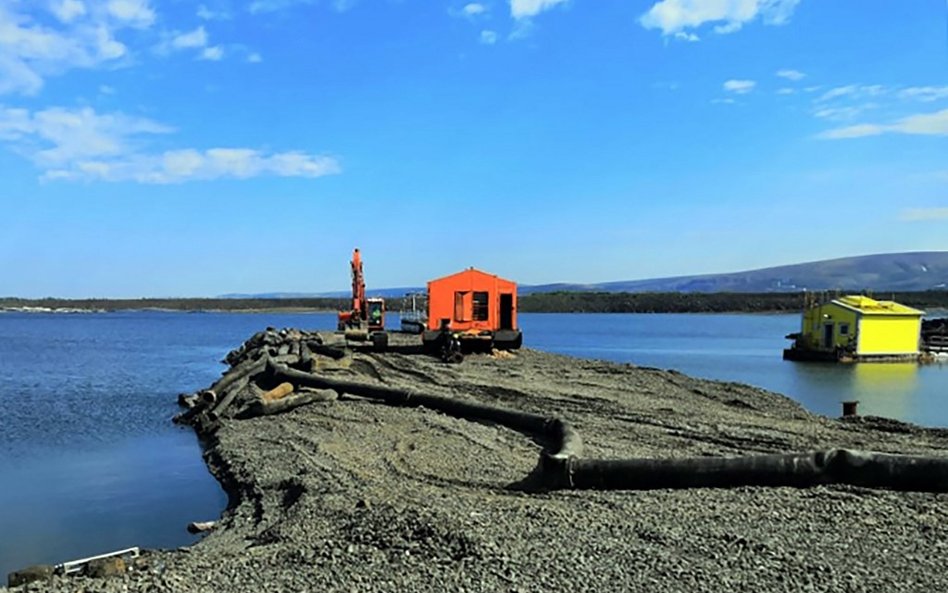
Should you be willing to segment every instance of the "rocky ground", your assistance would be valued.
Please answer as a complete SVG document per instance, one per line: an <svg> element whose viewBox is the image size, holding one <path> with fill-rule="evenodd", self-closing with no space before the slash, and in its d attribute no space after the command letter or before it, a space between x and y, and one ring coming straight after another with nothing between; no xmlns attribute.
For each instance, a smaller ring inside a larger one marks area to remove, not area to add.
<svg viewBox="0 0 948 593"><path fill-rule="evenodd" d="M190 549L147 553L123 575L109 578L64 577L23 587L29 591L521 591L948 591L948 495L896 492L843 486L632 491L564 491L528 494L512 487L534 468L542 445L528 436L494 424L465 421L425 409L392 407L352 396L335 401L316 403L281 414L241 420L224 419L205 449L208 465L230 494L231 504L214 531ZM456 366L420 354L359 352L320 369L324 374L562 417L579 429L588 457L608 458L748 455L846 447L891 452L948 456L948 433L872 418L836 420L810 414L786 397L738 384L697 380L678 373L522 350L511 356L472 355Z"/></svg>

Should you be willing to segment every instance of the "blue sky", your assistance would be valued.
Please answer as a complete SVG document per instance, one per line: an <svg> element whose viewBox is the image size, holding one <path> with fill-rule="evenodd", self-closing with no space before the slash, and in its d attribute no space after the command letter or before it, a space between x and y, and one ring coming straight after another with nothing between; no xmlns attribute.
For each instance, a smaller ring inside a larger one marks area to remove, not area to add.
<svg viewBox="0 0 948 593"><path fill-rule="evenodd" d="M352 247L363 249L369 286L413 286L471 265L526 283L591 282L731 271L858 254L948 249L948 6L944 0L475 0L204 0L0 0L0 295L77 297L208 296L236 292L344 290Z"/></svg>

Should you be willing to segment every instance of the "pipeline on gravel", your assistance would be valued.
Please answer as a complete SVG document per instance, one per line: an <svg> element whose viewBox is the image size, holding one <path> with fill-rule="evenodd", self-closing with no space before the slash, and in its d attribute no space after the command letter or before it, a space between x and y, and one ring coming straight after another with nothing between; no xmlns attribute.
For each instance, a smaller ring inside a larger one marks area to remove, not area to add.
<svg viewBox="0 0 948 593"><path fill-rule="evenodd" d="M275 378L297 384L380 400L391 405L424 407L465 419L494 422L512 429L544 437L550 442L550 449L541 453L538 470L520 487L543 490L569 489L631 490L755 486L782 487L809 487L831 484L846 484L865 487L910 491L948 492L948 458L897 455L842 449L785 454L749 456L728 458L632 459L608 460L580 458L582 447L580 436L570 425L561 419L426 394L351 381L331 379L292 369L271 361L267 368Z"/></svg>

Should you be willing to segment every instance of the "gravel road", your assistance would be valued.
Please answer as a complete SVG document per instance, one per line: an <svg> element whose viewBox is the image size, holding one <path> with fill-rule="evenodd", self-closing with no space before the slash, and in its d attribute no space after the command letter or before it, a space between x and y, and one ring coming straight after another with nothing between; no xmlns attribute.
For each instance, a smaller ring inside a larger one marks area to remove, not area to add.
<svg viewBox="0 0 948 593"><path fill-rule="evenodd" d="M73 577L23 587L28 591L444 591L638 591L649 592L790 591L948 591L948 495L895 492L843 486L632 491L564 491L528 494L512 488L534 468L542 445L529 436L499 426L462 420L424 409L397 408L352 396L310 405L283 414L243 420L227 419L206 445L205 460L230 494L230 505L215 530L188 550L147 552L125 575L104 579ZM694 379L675 372L566 357L524 349L511 356L473 355L457 366L419 355L361 352L322 370L329 375L562 417L580 431L588 457L607 458L747 455L845 447L889 452L948 456L948 431L922 428L877 418L831 419L811 414L786 397L739 384Z"/></svg>

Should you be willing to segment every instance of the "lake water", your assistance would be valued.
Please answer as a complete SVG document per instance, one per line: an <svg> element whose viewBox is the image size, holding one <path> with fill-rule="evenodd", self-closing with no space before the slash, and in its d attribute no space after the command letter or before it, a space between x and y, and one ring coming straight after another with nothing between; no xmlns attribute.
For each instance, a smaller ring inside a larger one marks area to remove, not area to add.
<svg viewBox="0 0 948 593"><path fill-rule="evenodd" d="M218 360L252 334L268 326L333 329L335 314L235 314L132 312L70 315L2 313L0 321L0 580L9 571L34 563L54 563L130 546L175 547L195 541L185 530L187 522L217 518L227 499L206 469L193 431L172 425L169 418L177 412L176 395L210 385L225 367ZM841 365L791 363L780 360L786 334L798 330L798 315L722 315L520 314L526 346L561 353L679 370L690 375L749 383L789 395L815 412L837 416L843 400L859 400L860 413L881 415L933 426L948 426L948 407L942 399L948 386L948 365L881 364Z"/></svg>

